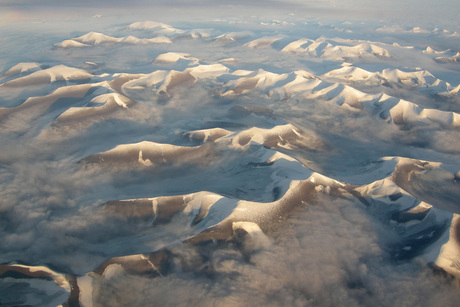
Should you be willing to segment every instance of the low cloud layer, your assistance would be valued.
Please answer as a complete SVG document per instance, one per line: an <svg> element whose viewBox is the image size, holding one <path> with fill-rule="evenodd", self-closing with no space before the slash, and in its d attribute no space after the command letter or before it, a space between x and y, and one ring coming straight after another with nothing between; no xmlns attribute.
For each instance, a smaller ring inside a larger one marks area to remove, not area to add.
<svg viewBox="0 0 460 307"><path fill-rule="evenodd" d="M357 204L324 197L316 206L302 208L296 211L273 234L273 246L269 249L256 252L251 255L249 262L237 251L230 247L217 249L210 256L209 263L213 268L213 274L177 272L161 278L152 279L120 274L109 280L100 280L100 303L147 304L153 302L163 305L242 305L252 304L274 306L285 304L296 306L332 306L343 305L364 306L375 305L384 306L407 305L430 306L440 304L447 306L454 306L459 297L454 283L450 283L442 276L435 276L423 263L416 261L396 263L384 248L398 237L378 222L372 220ZM117 293L114 297L110 294L115 287ZM193 253L186 250L182 253Z"/></svg>

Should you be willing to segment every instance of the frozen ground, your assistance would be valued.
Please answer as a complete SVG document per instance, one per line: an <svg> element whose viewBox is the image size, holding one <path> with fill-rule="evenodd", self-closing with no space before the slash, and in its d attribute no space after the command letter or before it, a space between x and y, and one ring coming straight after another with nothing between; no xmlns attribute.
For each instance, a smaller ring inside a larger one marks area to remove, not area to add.
<svg viewBox="0 0 460 307"><path fill-rule="evenodd" d="M455 15L455 1L444 0L435 5L427 1L383 1L369 8L364 1L256 1L250 5L240 1L174 1L166 4L137 1L131 3L82 1L77 4L49 0L38 3L29 1L2 1L0 17L0 228L0 305L10 306L116 306L161 305L186 306L281 305L304 306L456 306L459 298L460 252L460 29Z"/></svg>

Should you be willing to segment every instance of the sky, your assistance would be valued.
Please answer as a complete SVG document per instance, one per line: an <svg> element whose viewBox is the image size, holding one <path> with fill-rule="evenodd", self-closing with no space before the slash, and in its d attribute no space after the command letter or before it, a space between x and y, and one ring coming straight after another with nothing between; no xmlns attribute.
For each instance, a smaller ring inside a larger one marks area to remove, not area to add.
<svg viewBox="0 0 460 307"><path fill-rule="evenodd" d="M456 13L459 4L457 0L443 0L437 1L435 6L431 0L410 0L406 1L388 0L379 1L347 0L343 1L333 0L300 1L296 0L268 0L244 1L212 0L190 1L185 0L161 1L154 1L136 0L127 2L119 0L93 1L86 0L78 1L69 1L47 0L38 1L26 0L2 0L0 6L7 8L5 13L9 23L19 16L7 16L18 10L31 18L38 12L43 15L52 10L55 15L57 6L62 9L75 8L96 12L97 10L122 8L124 13L132 13L139 8L151 12L167 10L176 14L175 18L184 18L189 19L204 18L233 15L244 16L250 14L273 16L286 14L295 14L298 18L309 17L346 18L352 20L385 20L389 22L396 22L404 24L417 23L429 24L433 26L450 26L458 30L459 25ZM187 8L188 15L183 15L179 12L181 8ZM170 18L173 16L164 16Z"/></svg>

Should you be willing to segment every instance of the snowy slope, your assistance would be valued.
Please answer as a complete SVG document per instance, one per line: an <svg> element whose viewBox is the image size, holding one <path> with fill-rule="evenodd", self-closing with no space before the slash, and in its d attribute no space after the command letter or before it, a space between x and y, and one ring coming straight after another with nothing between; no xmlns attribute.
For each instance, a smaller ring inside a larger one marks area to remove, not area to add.
<svg viewBox="0 0 460 307"><path fill-rule="evenodd" d="M230 17L208 21L165 23L157 21L96 21L44 42L43 61L31 56L5 62L0 87L0 211L2 242L0 262L0 304L18 305L144 305L157 300L159 305L215 305L221 292L231 291L221 303L229 306L250 294L255 305L376 305L388 298L389 304L419 305L424 293L446 294L446 306L458 300L451 281L460 278L459 258L460 102L455 31L437 29L342 22L326 25L318 21L297 21L293 14L292 22L252 17L246 20ZM183 293L184 301L160 300L159 289ZM279 299L268 302L260 298L270 292ZM453 279L438 279L434 272L443 272ZM408 298L407 290L416 293Z"/></svg>

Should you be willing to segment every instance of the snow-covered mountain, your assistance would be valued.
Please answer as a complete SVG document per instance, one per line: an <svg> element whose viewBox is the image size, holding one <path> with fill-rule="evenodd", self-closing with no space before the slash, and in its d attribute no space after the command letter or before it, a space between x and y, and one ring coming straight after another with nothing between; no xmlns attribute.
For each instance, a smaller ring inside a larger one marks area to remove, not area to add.
<svg viewBox="0 0 460 307"><path fill-rule="evenodd" d="M198 305L219 305L209 297L223 298L223 305L239 302L250 304L333 306L354 304L373 305L392 293L389 304L416 305L426 293L444 296L446 306L458 302L460 205L460 112L458 54L448 45L455 32L412 27L361 25L346 22L329 27L317 22L260 21L249 24L218 20L190 24L178 22L173 26L159 21L116 22L98 32L73 29L44 48L45 61L38 58L9 59L0 78L0 218L3 243L0 249L0 305L144 305L157 299L160 304L187 305L191 300ZM178 297L161 299L163 293L177 292ZM432 38L434 42L420 41L420 36ZM407 298L407 288L416 294Z"/></svg>

